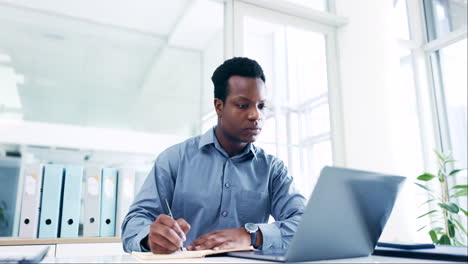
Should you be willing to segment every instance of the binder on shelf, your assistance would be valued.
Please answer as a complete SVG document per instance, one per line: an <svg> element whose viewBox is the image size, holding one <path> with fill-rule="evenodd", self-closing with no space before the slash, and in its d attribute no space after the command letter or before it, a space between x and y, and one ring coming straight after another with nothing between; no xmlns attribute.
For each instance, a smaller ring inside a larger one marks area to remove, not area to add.
<svg viewBox="0 0 468 264"><path fill-rule="evenodd" d="M40 210L39 233L38 238L56 238L58 237L60 218L60 213L62 190L64 167L60 165L48 164L44 166L42 188L41 205Z"/></svg>
<svg viewBox="0 0 468 264"><path fill-rule="evenodd" d="M115 237L116 219L117 185L118 170L114 168L102 168L101 206L100 229L100 237Z"/></svg>
<svg viewBox="0 0 468 264"><path fill-rule="evenodd" d="M24 173L24 181L22 197L22 201L20 217L19 236L21 238L37 238L38 229L39 223L39 215L41 196L42 179L43 169L43 165L39 163L32 163L28 164L25 164Z"/></svg>
<svg viewBox="0 0 468 264"><path fill-rule="evenodd" d="M128 212L128 210L134 198L135 180L135 170L131 168L120 168L118 174L118 178L117 207L116 232L116 236L121 237L121 227L123 220Z"/></svg>
<svg viewBox="0 0 468 264"><path fill-rule="evenodd" d="M65 238L73 238L78 237L81 203L82 182L83 172L83 168L80 166L66 166L65 171L62 213L61 220L60 237Z"/></svg>
<svg viewBox="0 0 468 264"><path fill-rule="evenodd" d="M98 167L89 167L85 169L85 183L86 187L84 201L84 208L83 237L96 237L100 235L99 229L100 219L101 197L101 173L102 169Z"/></svg>

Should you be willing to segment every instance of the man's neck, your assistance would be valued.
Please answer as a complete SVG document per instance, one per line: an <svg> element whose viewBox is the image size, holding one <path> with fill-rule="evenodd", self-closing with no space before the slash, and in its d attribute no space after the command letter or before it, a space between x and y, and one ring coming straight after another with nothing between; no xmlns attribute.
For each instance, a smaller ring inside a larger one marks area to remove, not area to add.
<svg viewBox="0 0 468 264"><path fill-rule="evenodd" d="M229 156L230 157L232 157L241 153L248 143L236 142L234 142L225 135L224 135L219 127L216 127L215 131L215 135L220 145L226 152Z"/></svg>

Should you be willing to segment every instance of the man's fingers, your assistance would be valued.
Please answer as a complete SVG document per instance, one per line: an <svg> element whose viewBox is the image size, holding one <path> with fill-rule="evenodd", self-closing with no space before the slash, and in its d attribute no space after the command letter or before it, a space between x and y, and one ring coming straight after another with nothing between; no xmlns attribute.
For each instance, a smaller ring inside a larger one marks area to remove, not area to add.
<svg viewBox="0 0 468 264"><path fill-rule="evenodd" d="M191 243L187 248L187 249L191 250L195 250L199 249L200 245L204 243L205 241L206 243L206 239L200 239L200 238L196 240Z"/></svg>
<svg viewBox="0 0 468 264"><path fill-rule="evenodd" d="M154 248L159 249L164 254L171 253L176 251L180 248L164 237L160 236L156 239L151 241L152 244ZM155 252L158 253L160 252Z"/></svg>
<svg viewBox="0 0 468 264"><path fill-rule="evenodd" d="M171 218L170 216L162 214L157 219L158 222L172 229L178 236L182 241L186 241L186 238L185 233L179 225L177 221Z"/></svg>
<svg viewBox="0 0 468 264"><path fill-rule="evenodd" d="M164 238L170 242L171 243L177 248L181 247L183 242L177 233L171 228L165 225L161 224L155 228L150 231L156 236L156 241L160 238Z"/></svg>
<svg viewBox="0 0 468 264"><path fill-rule="evenodd" d="M223 250L230 249L234 248L234 247L233 243L229 242L225 242L221 244L214 247L213 246L213 250Z"/></svg>
<svg viewBox="0 0 468 264"><path fill-rule="evenodd" d="M220 244L224 243L225 239L222 237L215 234L210 234L212 235L199 239L201 240L196 241L196 243L192 244L192 250L198 250L211 249L215 247L220 245Z"/></svg>
<svg viewBox="0 0 468 264"><path fill-rule="evenodd" d="M214 234L215 234L216 230L215 232L211 232L203 235L194 240L190 245L189 248L190 249L200 245L207 241L208 238Z"/></svg>
<svg viewBox="0 0 468 264"><path fill-rule="evenodd" d="M185 220L186 219L180 218L176 220L176 221L184 233L186 234L190 231L191 227Z"/></svg>
<svg viewBox="0 0 468 264"><path fill-rule="evenodd" d="M152 241L148 240L148 245L152 253L159 254L169 254L173 252L168 249L161 246Z"/></svg>
<svg viewBox="0 0 468 264"><path fill-rule="evenodd" d="M206 249L212 249L217 246L221 245L224 241L222 238L215 236L216 237L212 237L206 241L206 242L199 246L201 247L197 248L201 250Z"/></svg>
<svg viewBox="0 0 468 264"><path fill-rule="evenodd" d="M168 254L173 252L177 250L178 248L176 247L169 241L165 238L150 230L150 232L148 236L148 245L151 251L151 252L159 254Z"/></svg>
<svg viewBox="0 0 468 264"><path fill-rule="evenodd" d="M243 227L230 229L220 230L201 236L189 245L188 250L195 250L212 249L216 250L225 249L230 249L238 247L245 247L250 245L250 236Z"/></svg>

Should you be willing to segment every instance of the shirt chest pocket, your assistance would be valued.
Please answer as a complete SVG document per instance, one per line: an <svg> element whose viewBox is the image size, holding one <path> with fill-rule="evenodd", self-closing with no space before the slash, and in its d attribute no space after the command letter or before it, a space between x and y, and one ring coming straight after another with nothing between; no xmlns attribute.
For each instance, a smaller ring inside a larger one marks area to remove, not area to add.
<svg viewBox="0 0 468 264"><path fill-rule="evenodd" d="M269 196L267 192L262 192L243 190L238 193L237 205L239 220L244 223L250 222L254 223L258 223L265 222L265 219L268 219L269 213Z"/></svg>

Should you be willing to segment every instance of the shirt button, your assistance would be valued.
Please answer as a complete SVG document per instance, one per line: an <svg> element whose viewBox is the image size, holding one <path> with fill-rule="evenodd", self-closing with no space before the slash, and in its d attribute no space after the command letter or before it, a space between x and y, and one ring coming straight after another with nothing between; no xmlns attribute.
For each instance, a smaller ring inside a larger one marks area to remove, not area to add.
<svg viewBox="0 0 468 264"><path fill-rule="evenodd" d="M226 217L228 214L226 211L223 211L222 214L222 216Z"/></svg>
<svg viewBox="0 0 468 264"><path fill-rule="evenodd" d="M228 183L226 183L225 186L226 188L230 188L230 184Z"/></svg>

